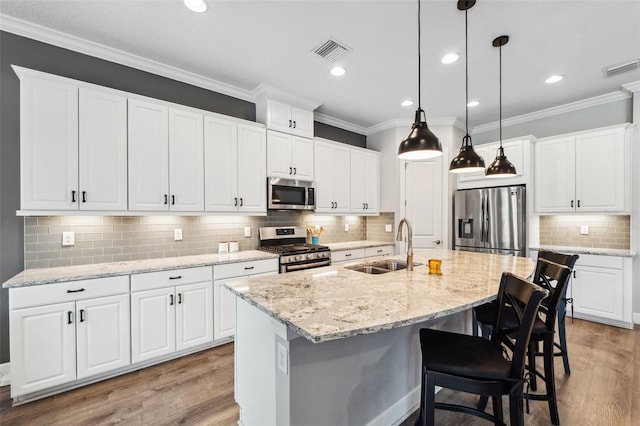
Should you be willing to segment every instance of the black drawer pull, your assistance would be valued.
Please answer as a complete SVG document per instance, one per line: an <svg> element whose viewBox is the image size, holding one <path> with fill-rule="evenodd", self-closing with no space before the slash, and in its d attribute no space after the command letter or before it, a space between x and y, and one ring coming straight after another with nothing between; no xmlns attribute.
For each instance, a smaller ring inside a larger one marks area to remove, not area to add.
<svg viewBox="0 0 640 426"><path fill-rule="evenodd" d="M172 293L170 296L170 306L173 306L174 304L174 296Z"/></svg>
<svg viewBox="0 0 640 426"><path fill-rule="evenodd" d="M80 311L80 322L84 322L85 320L85 315L84 317L85 311L86 310L82 309Z"/></svg>
<svg viewBox="0 0 640 426"><path fill-rule="evenodd" d="M244 270L250 270L254 269L254 266L249 266L251 267L244 267Z"/></svg>
<svg viewBox="0 0 640 426"><path fill-rule="evenodd" d="M377 252L380 253L384 251L382 249L378 249Z"/></svg>
<svg viewBox="0 0 640 426"><path fill-rule="evenodd" d="M67 293L76 293L85 291L84 287L76 290L67 290Z"/></svg>
<svg viewBox="0 0 640 426"><path fill-rule="evenodd" d="M352 253L349 253L345 254L345 257L349 257L352 256Z"/></svg>
<svg viewBox="0 0 640 426"><path fill-rule="evenodd" d="M171 280L180 279L183 277L180 275L176 276L170 276L169 279Z"/></svg>
<svg viewBox="0 0 640 426"><path fill-rule="evenodd" d="M72 319L73 313L72 311L68 311L67 315L68 315L67 321L68 319L68 324L72 324Z"/></svg>
<svg viewBox="0 0 640 426"><path fill-rule="evenodd" d="M181 304L182 302L182 294L180 293L178 293L178 304Z"/></svg>

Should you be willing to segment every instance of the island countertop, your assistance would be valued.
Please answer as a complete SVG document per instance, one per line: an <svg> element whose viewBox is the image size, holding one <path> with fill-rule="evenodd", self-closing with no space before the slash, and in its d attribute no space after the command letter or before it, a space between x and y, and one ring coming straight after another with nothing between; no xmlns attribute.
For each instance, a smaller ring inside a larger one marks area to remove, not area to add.
<svg viewBox="0 0 640 426"><path fill-rule="evenodd" d="M534 272L534 262L528 258L450 250L415 253L413 261L423 264L414 267L414 271L401 270L378 275L371 275L351 270L339 265L271 276L257 277L225 284L232 292L309 340L317 343L409 325L441 317L479 305L495 297L498 290L501 274L506 271L522 277L529 277ZM442 275L429 275L427 265L429 257L442 259ZM399 255L392 259L404 260L407 256Z"/></svg>

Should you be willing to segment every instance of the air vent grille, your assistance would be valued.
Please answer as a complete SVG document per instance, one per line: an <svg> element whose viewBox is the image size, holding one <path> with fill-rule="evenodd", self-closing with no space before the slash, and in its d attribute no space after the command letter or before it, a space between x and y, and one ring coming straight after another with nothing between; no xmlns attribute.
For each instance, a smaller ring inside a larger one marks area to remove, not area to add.
<svg viewBox="0 0 640 426"><path fill-rule="evenodd" d="M640 67L640 58L630 61L613 65L604 68L603 70L606 77L610 77L637 69Z"/></svg>
<svg viewBox="0 0 640 426"><path fill-rule="evenodd" d="M334 61L343 56L351 51L351 49L342 43L334 39L330 38L330 39L322 43L312 50L312 52L329 61Z"/></svg>

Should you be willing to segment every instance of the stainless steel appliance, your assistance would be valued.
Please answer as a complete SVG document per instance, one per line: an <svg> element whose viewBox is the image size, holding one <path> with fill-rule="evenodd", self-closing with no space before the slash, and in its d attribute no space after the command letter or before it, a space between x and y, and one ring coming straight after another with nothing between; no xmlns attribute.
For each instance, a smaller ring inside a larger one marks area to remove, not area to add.
<svg viewBox="0 0 640 426"><path fill-rule="evenodd" d="M259 228L260 244L260 250L276 253L280 255L280 273L296 271L324 266L329 266L331 263L331 253L329 247L320 245L314 245L306 243L306 227L263 227Z"/></svg>
<svg viewBox="0 0 640 426"><path fill-rule="evenodd" d="M277 210L315 210L315 184L312 182L270 177L267 184L268 204L268 209Z"/></svg>
<svg viewBox="0 0 640 426"><path fill-rule="evenodd" d="M526 235L526 194L524 186L507 186L503 187L458 190L455 195L454 205L455 249L460 250L510 254L518 256L525 256L527 240Z"/></svg>

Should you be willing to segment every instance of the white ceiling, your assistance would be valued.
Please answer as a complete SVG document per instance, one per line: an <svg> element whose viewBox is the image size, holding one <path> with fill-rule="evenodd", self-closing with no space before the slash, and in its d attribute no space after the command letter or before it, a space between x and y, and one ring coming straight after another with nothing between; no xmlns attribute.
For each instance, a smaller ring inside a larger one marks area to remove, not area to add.
<svg viewBox="0 0 640 426"><path fill-rule="evenodd" d="M99 0L70 1L0 0L0 17L11 17L52 29L231 85L249 93L263 83L319 103L318 112L353 124L363 129L394 119L412 120L416 105L406 108L399 106L403 98L417 99L417 2L401 0L303 0L291 1L207 0L210 9L205 14L195 14L184 7L181 0ZM622 84L640 80L640 69L605 79L602 67L640 58L640 0L545 1L541 0L479 0L469 12L469 48L470 98L480 100L480 106L470 109L470 127L495 121L498 117L498 49L491 46L492 39L503 34L510 35L510 41L503 49L503 119L616 91ZM422 106L429 120L445 117L464 118L464 61L446 66L439 59L450 50L464 54L464 13L457 10L455 0L422 0ZM349 71L339 79L329 74L331 63L311 53L312 49L332 36L354 50L338 61ZM553 85L544 84L544 79L554 73L564 74L566 79Z"/></svg>

